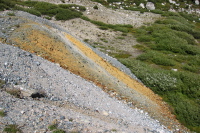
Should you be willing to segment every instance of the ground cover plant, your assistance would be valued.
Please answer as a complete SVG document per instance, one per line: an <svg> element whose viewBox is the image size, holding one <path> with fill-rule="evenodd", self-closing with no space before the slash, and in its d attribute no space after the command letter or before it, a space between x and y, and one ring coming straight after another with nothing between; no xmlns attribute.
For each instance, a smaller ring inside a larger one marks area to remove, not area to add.
<svg viewBox="0 0 200 133"><path fill-rule="evenodd" d="M136 58L128 57L130 58L119 58L117 59L127 66L144 84L150 88L156 93L160 95L170 104L172 108L172 112L176 115L178 120L187 127L193 131L200 132L200 65L200 45L199 40L200 34L199 21L193 22L196 18L190 15L181 13L169 13L165 12L165 18L157 21L153 24L148 26L143 26L137 29L134 35L137 37L137 41L141 43L141 45L137 45L136 48L140 49L144 52Z"/></svg>
<svg viewBox="0 0 200 133"><path fill-rule="evenodd" d="M18 125L12 124L11 125L7 125L4 129L3 131L7 133L21 133L23 132L19 129Z"/></svg>

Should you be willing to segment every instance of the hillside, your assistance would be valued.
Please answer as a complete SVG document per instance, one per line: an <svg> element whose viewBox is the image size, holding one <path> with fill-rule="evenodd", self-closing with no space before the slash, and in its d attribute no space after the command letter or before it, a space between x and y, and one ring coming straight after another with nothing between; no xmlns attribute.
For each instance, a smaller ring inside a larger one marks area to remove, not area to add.
<svg viewBox="0 0 200 133"><path fill-rule="evenodd" d="M5 126L11 124L17 124L23 132L28 131L45 132L50 130L49 125L57 125L58 128L68 132L133 132L190 132L178 122L169 105L163 101L163 99L141 83L141 79L136 78L131 71L115 59L107 55L108 54L117 58L125 64L124 59L130 58L138 58L144 51L137 49L138 45L138 40L130 34L136 31L132 26L136 27L153 24L157 20L162 18L160 14L146 13L141 13L137 11L113 10L96 3L89 1L71 1L68 3L75 3L81 5L78 10L85 6L87 8L82 12L85 17L80 17L64 21L58 21L56 16L50 19L45 15L41 17L37 17L27 13L19 11L7 11L1 12L1 65L1 79L7 81L1 92L2 109L8 114L0 120L2 124L1 129L5 129ZM3 92L11 90L18 90L20 94L17 99ZM34 99L33 92L43 97ZM64 3L61 1L53 1L46 1L58 4ZM32 116L27 125L25 122L29 116ZM18 49L4 44L9 44L21 48ZM29 110L43 115L36 115L37 113L29 114ZM92 7L98 4L98 10ZM28 105L31 108L24 110ZM30 52L30 53L25 52L20 49ZM34 105L38 110L34 110ZM48 119L48 114L52 114ZM23 120L18 119L20 116ZM16 109L21 106L23 108Z"/></svg>

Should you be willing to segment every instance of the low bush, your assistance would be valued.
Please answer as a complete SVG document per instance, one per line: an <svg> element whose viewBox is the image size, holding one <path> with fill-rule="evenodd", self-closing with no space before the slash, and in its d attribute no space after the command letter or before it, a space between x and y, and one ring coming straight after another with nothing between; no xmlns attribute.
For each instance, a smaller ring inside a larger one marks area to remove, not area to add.
<svg viewBox="0 0 200 133"><path fill-rule="evenodd" d="M58 12L60 13L57 13L55 17L57 21L58 20L67 20L80 17L82 14L78 12L73 12L67 9L63 9Z"/></svg>
<svg viewBox="0 0 200 133"><path fill-rule="evenodd" d="M149 51L147 52L142 54L137 57L138 60L149 62L152 62L158 65L169 66L173 66L175 65L175 61L171 59L167 58L168 57L163 54L155 51Z"/></svg>
<svg viewBox="0 0 200 133"><path fill-rule="evenodd" d="M15 2L12 0L0 0L0 11L7 10L8 10L15 7Z"/></svg>
<svg viewBox="0 0 200 133"><path fill-rule="evenodd" d="M176 72L169 70L164 70L152 67L140 61L138 61L134 59L129 58L125 59L122 58L118 60L121 62L129 68L147 87L149 87L155 92L161 95L164 99L166 101L171 105L174 111L173 113L176 114L177 117L184 125L193 130L199 132L200 118L199 120L200 114L199 115L200 110L200 100L199 102L200 92L199 90L200 86L200 76L197 74L192 73L188 72Z"/></svg>
<svg viewBox="0 0 200 133"><path fill-rule="evenodd" d="M36 2L38 3L34 5L34 9L40 12L41 14L46 15L55 15L55 13L51 11L56 9L59 7L57 5L45 2Z"/></svg>
<svg viewBox="0 0 200 133"><path fill-rule="evenodd" d="M48 128L50 131L57 129L57 125L55 124L51 125L49 125Z"/></svg>

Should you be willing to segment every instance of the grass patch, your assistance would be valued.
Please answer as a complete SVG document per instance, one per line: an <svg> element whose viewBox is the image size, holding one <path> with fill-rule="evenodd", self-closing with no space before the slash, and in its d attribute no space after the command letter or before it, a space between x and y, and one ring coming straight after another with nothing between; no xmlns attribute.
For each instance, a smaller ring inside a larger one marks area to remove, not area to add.
<svg viewBox="0 0 200 133"><path fill-rule="evenodd" d="M45 19L46 17L50 18L55 17L57 21L58 20L70 20L68 19L78 18L82 16L82 12L83 12L87 9L83 6L76 5L74 4L60 4L58 5L46 2L30 1L17 1L17 4L22 6L16 6L12 9L24 11L32 14L38 16L45 15ZM30 8L20 7L23 6L29 7Z"/></svg>
<svg viewBox="0 0 200 133"><path fill-rule="evenodd" d="M19 129L18 125L12 124L11 125L7 125L4 129L3 131L7 133L21 133L23 132Z"/></svg>
<svg viewBox="0 0 200 133"><path fill-rule="evenodd" d="M143 51L143 54L139 55L136 59L132 58L119 58L119 61L128 67L146 86L150 88L156 93L162 96L164 100L168 102L177 118L180 122L193 131L200 132L200 127L199 129L200 121L199 117L200 115L200 99L199 101L200 93L200 75L200 46L196 39L200 38L200 30L198 26L199 24L195 17L190 16L192 15L167 12L162 12L162 15L166 17L157 21L153 24L149 26L143 26L137 29L135 35L137 39L142 44L134 46L134 48L137 48ZM170 70L174 68L178 70L177 72ZM197 24L192 23L196 19Z"/></svg>
<svg viewBox="0 0 200 133"><path fill-rule="evenodd" d="M50 131L53 131L53 133L65 133L65 131L61 129L59 129L57 128L57 124L51 124L53 125L49 125L48 128Z"/></svg>
<svg viewBox="0 0 200 133"><path fill-rule="evenodd" d="M11 95L12 95L17 98L21 98L20 94L21 96L21 92L20 89L6 89L6 92L10 94Z"/></svg>
<svg viewBox="0 0 200 133"><path fill-rule="evenodd" d="M98 26L99 26L99 28L103 30L112 29L116 31L120 31L124 33L126 33L130 32L130 31L133 27L134 26L127 24L129 25L115 24L117 25L107 24L99 21L91 20L87 17L85 16L81 16L82 19L90 22Z"/></svg>
<svg viewBox="0 0 200 133"><path fill-rule="evenodd" d="M57 129L57 125L55 124L51 125L50 126L49 124L48 129L51 131L55 129Z"/></svg>
<svg viewBox="0 0 200 133"><path fill-rule="evenodd" d="M0 110L0 117L5 117L6 116L6 112L4 110Z"/></svg>

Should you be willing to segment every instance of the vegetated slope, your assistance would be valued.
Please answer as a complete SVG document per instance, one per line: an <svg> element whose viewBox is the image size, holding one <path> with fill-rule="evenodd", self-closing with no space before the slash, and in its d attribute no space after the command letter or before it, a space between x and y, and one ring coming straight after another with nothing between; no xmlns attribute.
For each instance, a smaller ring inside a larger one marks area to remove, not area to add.
<svg viewBox="0 0 200 133"><path fill-rule="evenodd" d="M11 17L7 16L2 18L2 25L6 30L2 36L2 40L13 45L20 47L20 48L35 54L51 61L57 63L62 67L69 70L74 73L92 81L103 88L105 91L109 91L121 98L147 111L153 117L159 120L161 123L166 125L175 130L178 128L181 129L180 124L176 121L166 105L159 96L155 95L152 91L133 79L128 75L118 69L114 67L104 59L98 55L89 47L64 31L60 28L56 28L56 26L50 23L46 20L41 19L22 12L17 12L15 16ZM29 20L28 17L32 19L33 20ZM40 23L43 22L44 24Z"/></svg>
<svg viewBox="0 0 200 133"><path fill-rule="evenodd" d="M137 59L150 64L154 63L152 66L157 68L155 70L147 66L131 57L131 55L136 56L138 54L132 54L131 52L133 48L128 47L129 52L125 49L121 51L117 51L118 48L112 48L116 46L118 47L124 45L112 45L113 47L108 46L114 42L110 42L109 38L100 38L100 42L95 42L87 38L83 38L86 41L90 43L95 47L97 47L118 58L134 72L144 83L152 88L156 92L160 94L169 102L174 105L174 112L183 123L192 129L198 128L198 116L199 112L198 99L195 98L198 97L198 93L194 93L199 91L198 77L199 76L195 74L191 79L191 74L187 72L189 71L194 73L198 71L198 48L193 37L198 38L198 29L193 30L194 27L193 24L190 26L191 22L198 22L198 18L192 17L189 15L182 13L182 14L159 11L155 10L156 13L159 13L166 17L170 16L172 20L160 22L158 20L156 23L163 25L152 25L152 27L143 27L139 30L132 29L129 25L125 26L117 25L113 27L113 25L109 25L98 21L89 20L88 18L82 17L83 19L100 26L99 28L105 30L110 28L124 32L120 36L115 38L121 40L129 38L130 33L126 38L127 32L131 33L137 32L142 35L138 39L138 41L144 41L147 46L141 45L137 45L136 49L137 48L141 49L145 54L138 58ZM162 31L158 34L166 34L158 36L157 30L153 30L153 26ZM87 37L88 33L80 31L79 38L83 32ZM94 13L86 12L90 14L88 15L99 16ZM176 71L187 71L185 72L174 72L169 69ZM61 1L50 1L52 2L61 3ZM175 51L175 58L171 56ZM92 2L87 1L83 1L89 4ZM185 23L187 18L190 23ZM183 104L178 103L182 102L187 106L183 106ZM178 25L181 23L175 21L179 21L184 24ZM144 60L149 57L151 60ZM77 21L72 21L72 25ZM149 48L154 50L149 52ZM37 6L38 8L40 4L38 2ZM123 21L115 21L118 22L123 23ZM159 41L160 36L162 38L161 41ZM179 43L173 43L177 41L177 38ZM170 71L164 71L163 69L166 69ZM47 17L49 20L52 16ZM98 38L102 34L98 34ZM166 38L170 38L166 42ZM123 43L123 41L119 41L119 43ZM92 8L86 11L91 11ZM170 33L174 33L170 36L169 35ZM159 49L160 44L162 49ZM185 62L185 59L190 61ZM55 5L48 5L54 7ZM42 14L46 12L41 11ZM156 3L156 6L160 5ZM117 13L115 10L113 13ZM168 26L162 26L166 24ZM188 32L186 33L180 33L182 32ZM124 60L123 58L129 58ZM168 46L171 44L173 46ZM172 51L168 53L171 49ZM163 50L165 50L169 51L167 52ZM101 13L97 11L95 12ZM99 17L100 19L103 17ZM185 20L182 18L186 18ZM103 45L101 44L103 41ZM180 56L181 60L179 58Z"/></svg>

